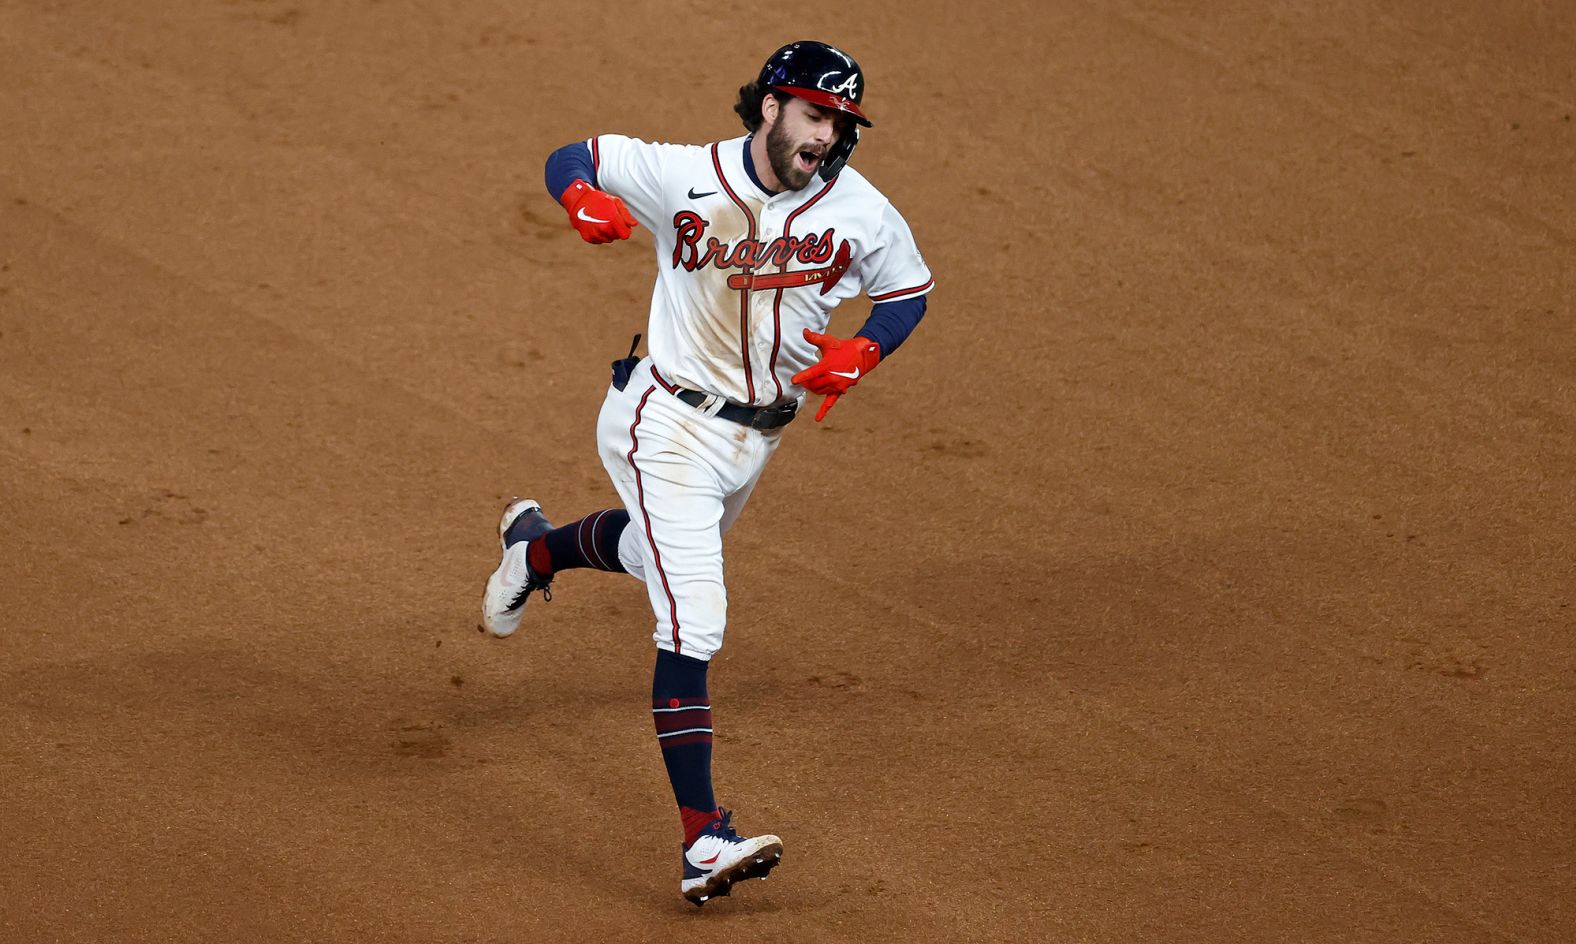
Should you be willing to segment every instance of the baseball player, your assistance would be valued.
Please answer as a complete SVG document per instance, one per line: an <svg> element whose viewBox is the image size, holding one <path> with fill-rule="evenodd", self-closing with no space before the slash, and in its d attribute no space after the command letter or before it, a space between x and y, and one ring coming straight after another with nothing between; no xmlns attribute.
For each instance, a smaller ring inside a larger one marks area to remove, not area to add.
<svg viewBox="0 0 1576 944"><path fill-rule="evenodd" d="M780 859L784 845L776 835L741 836L714 798L711 774L713 723L706 682L709 661L722 645L726 619L722 538L737 518L807 393L823 395L816 421L900 346L922 318L933 279L901 214L848 162L869 120L861 107L866 78L851 56L824 43L801 40L771 54L756 80L740 89L736 110L749 134L703 146L649 143L610 133L555 150L546 163L546 185L584 241L600 244L629 238L639 226L654 234L658 272L648 321L649 357L617 360L597 428L599 452L623 504L555 529L534 500L516 499L506 507L498 528L504 556L487 583L483 605L485 627L497 638L516 633L528 597L539 589L547 599L558 573L580 567L629 574L645 582L656 619L652 717L684 830L681 893L695 904L729 893L733 882L767 875ZM825 334L834 307L863 291L876 304L856 336L842 339Z"/></svg>

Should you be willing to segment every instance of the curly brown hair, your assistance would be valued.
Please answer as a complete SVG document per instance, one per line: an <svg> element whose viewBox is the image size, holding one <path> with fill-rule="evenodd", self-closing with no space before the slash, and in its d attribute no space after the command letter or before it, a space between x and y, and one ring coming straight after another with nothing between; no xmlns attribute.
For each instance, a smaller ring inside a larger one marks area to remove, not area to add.
<svg viewBox="0 0 1576 944"><path fill-rule="evenodd" d="M738 100L734 108L747 130L753 133L759 130L763 122L761 106L768 93L781 104L786 102L790 96L785 93L764 87L757 80L740 87Z"/></svg>

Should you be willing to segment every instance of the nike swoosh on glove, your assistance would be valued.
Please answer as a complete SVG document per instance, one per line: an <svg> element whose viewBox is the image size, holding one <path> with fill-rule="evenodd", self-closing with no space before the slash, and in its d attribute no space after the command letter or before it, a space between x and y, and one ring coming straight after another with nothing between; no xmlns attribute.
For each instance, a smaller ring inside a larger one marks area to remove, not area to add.
<svg viewBox="0 0 1576 944"><path fill-rule="evenodd" d="M638 224L621 199L592 187L583 180L577 180L563 192L560 201L568 213L571 224L586 242L601 244L629 238L633 230Z"/></svg>
<svg viewBox="0 0 1576 944"><path fill-rule="evenodd" d="M859 336L849 339L841 339L804 329L804 338L820 350L821 356L817 363L793 376L791 380L813 393L827 396L815 416L816 423L822 421L841 395L845 394L878 364L881 358L881 349L875 341Z"/></svg>

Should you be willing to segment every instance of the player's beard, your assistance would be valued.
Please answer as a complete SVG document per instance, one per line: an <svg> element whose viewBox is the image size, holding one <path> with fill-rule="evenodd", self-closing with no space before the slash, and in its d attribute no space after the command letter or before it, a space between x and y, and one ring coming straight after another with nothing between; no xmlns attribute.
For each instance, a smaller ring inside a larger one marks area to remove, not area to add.
<svg viewBox="0 0 1576 944"><path fill-rule="evenodd" d="M767 139L768 158L774 174L780 183L790 190L801 190L810 183L814 172L820 165L807 172L798 165L796 158L801 150L815 150L801 145L791 138L784 123L779 122L770 129Z"/></svg>

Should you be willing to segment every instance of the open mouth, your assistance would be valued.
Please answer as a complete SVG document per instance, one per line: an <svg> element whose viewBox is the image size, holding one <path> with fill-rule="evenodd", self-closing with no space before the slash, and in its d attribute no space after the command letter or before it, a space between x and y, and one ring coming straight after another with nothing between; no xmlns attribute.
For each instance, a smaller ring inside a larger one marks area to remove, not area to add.
<svg viewBox="0 0 1576 944"><path fill-rule="evenodd" d="M813 172L818 166L822 158L820 154L811 149L802 149L797 154L795 159L797 167L806 173Z"/></svg>

